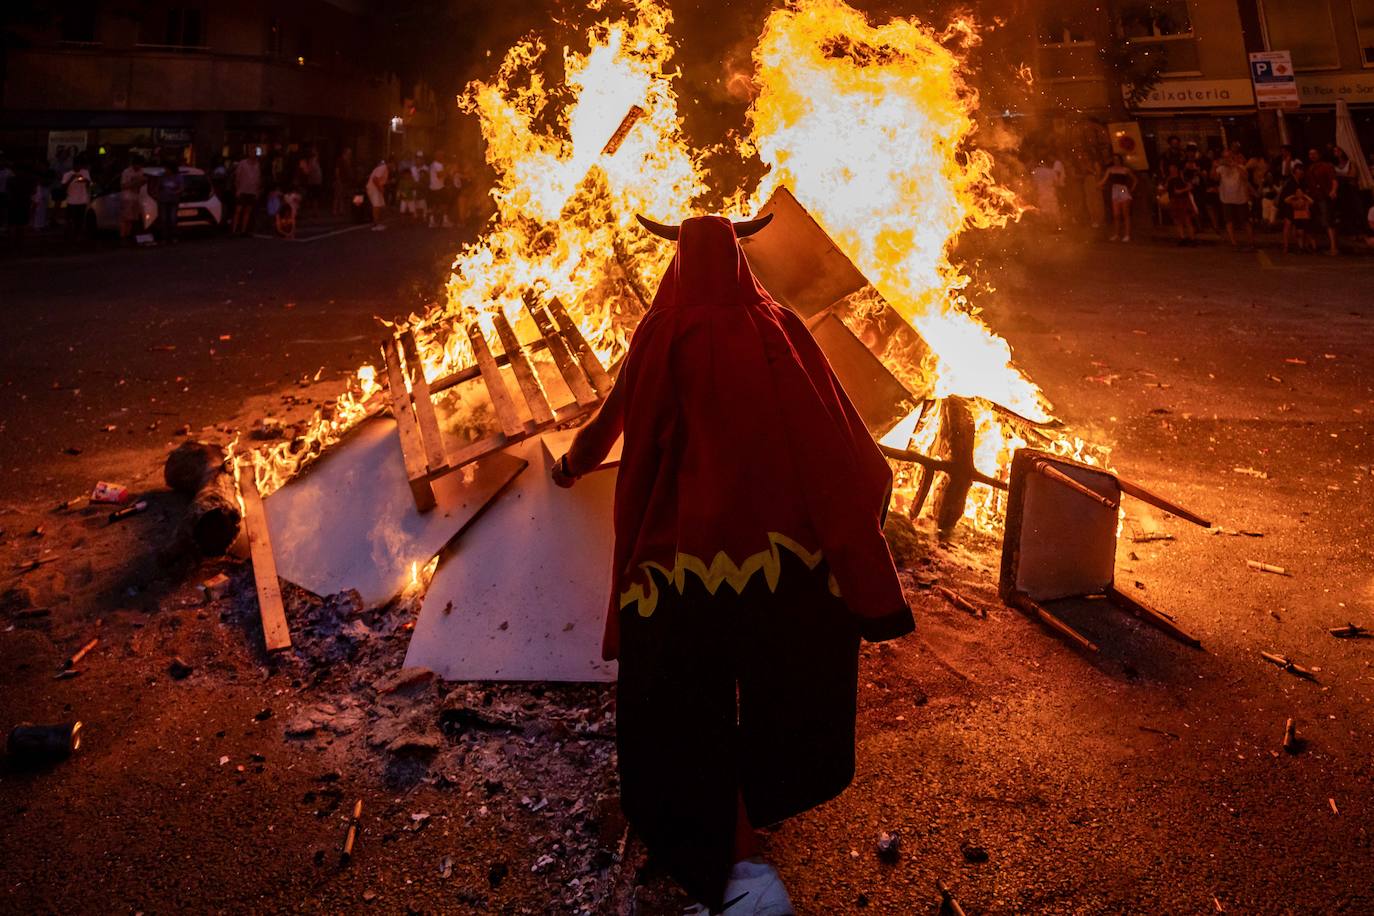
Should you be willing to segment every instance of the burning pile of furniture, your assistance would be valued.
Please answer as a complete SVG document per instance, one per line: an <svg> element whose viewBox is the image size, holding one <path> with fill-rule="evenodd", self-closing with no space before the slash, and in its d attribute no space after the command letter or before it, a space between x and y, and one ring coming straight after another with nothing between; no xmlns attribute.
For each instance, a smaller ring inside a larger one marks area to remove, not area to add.
<svg viewBox="0 0 1374 916"><path fill-rule="evenodd" d="M381 342L387 394L368 418L310 468L261 501L250 471L239 476L268 649L291 645L276 575L321 596L353 590L368 608L386 604L408 589L425 591L406 661L453 680L612 680L615 664L601 661L599 648L610 566L614 458L572 491L555 490L548 473L576 429L608 396L614 368L603 365L559 300L530 293L516 322L494 309L486 330L478 320L448 329L470 342L473 364L438 379L427 379L413 330L404 327ZM780 189L761 211L774 217L769 230L741 242L753 269L773 297L802 315L873 434L880 438L914 412L939 418L935 455L889 447L889 457L912 464L919 475L909 513L914 518L933 494L932 514L943 536L957 525L974 482L1008 491L1001 597L1089 650L1097 647L1045 607L1044 602L1087 594L1104 594L1173 635L1197 645L1170 617L1120 593L1112 584L1120 494L1127 493L1202 525L1207 522L1111 473L1028 448L1017 454L1008 483L979 472L973 463L974 428L969 399L931 396L917 372L900 379L889 365L919 367L928 350L916 331L888 305L786 189ZM1030 439L1050 428L995 405L984 404ZM217 506L218 479L186 473L187 483Z"/></svg>

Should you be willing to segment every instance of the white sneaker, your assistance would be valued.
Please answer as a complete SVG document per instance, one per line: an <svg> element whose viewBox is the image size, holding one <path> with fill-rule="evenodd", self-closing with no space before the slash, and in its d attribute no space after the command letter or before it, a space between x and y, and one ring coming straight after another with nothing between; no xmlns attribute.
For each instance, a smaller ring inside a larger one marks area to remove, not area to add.
<svg viewBox="0 0 1374 916"><path fill-rule="evenodd" d="M372 231L385 231L387 228L385 224L377 223L372 226Z"/></svg>
<svg viewBox="0 0 1374 916"><path fill-rule="evenodd" d="M722 916L795 916L795 911L779 875L771 865L760 860L745 860L735 864L725 888L723 908L717 912ZM704 905L696 904L684 911L684 916L706 916L712 912Z"/></svg>

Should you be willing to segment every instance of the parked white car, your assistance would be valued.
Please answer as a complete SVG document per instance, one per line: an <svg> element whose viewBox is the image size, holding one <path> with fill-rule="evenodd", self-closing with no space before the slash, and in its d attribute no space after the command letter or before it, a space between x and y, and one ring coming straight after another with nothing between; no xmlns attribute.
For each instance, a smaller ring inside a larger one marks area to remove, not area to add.
<svg viewBox="0 0 1374 916"><path fill-rule="evenodd" d="M206 227L217 228L223 223L224 206L213 190L210 180L203 170L182 165L179 169L184 185L178 212L178 228ZM119 189L96 187L87 216L87 230L93 233L99 231L118 231L121 217L121 202ZM158 217L157 202L149 195L146 183L140 192L140 206L142 213L142 231L150 231ZM144 169L149 185L155 177L164 175L164 168L151 166Z"/></svg>

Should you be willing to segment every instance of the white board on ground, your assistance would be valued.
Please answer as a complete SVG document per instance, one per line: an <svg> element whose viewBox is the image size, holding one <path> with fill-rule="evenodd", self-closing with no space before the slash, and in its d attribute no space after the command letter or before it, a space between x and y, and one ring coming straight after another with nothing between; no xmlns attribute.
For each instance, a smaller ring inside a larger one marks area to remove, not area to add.
<svg viewBox="0 0 1374 916"><path fill-rule="evenodd" d="M525 461L498 452L433 481L438 506L423 514L416 509L407 479L395 421L387 416L367 421L304 474L266 498L265 509L280 576L320 596L356 588L367 608L379 606L396 597L409 581L413 564L425 565L459 533L525 468Z"/></svg>
<svg viewBox="0 0 1374 916"><path fill-rule="evenodd" d="M539 436L514 446L506 452L528 461L530 466L441 561L427 592L404 665L426 667L447 680L591 682L615 680L616 665L601 659L601 642L608 599L613 540L612 512L615 470L599 470L583 477L571 490L554 487L549 475L556 456Z"/></svg>

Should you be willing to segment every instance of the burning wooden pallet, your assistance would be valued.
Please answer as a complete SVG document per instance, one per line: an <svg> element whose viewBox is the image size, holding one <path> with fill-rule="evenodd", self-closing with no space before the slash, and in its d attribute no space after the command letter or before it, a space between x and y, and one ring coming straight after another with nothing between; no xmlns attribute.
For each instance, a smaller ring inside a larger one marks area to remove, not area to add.
<svg viewBox="0 0 1374 916"><path fill-rule="evenodd" d="M609 393L614 381L557 298L542 303L532 292L524 296L525 311L539 335L534 341L522 342L500 309L494 309L491 320L499 347L498 353L478 320L454 329L471 341L475 364L430 383L426 378L413 330L408 328L382 341L391 409L397 420L406 472L417 508L425 512L436 505L432 482L438 477L562 423L574 420L595 410ZM498 431L451 451L444 441L434 404L434 397L463 383L481 379L499 426ZM536 370L531 355L546 350L573 399L568 403L554 408ZM509 367L530 418L523 421L514 396L501 369Z"/></svg>

